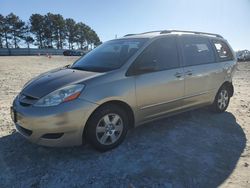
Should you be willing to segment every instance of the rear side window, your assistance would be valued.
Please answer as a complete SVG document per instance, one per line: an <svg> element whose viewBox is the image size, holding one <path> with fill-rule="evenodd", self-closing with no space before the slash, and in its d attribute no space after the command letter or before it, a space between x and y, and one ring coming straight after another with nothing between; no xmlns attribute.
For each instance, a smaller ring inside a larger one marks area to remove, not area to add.
<svg viewBox="0 0 250 188"><path fill-rule="evenodd" d="M136 61L135 65L135 69L140 70L138 69L145 70L145 69L150 70L151 68L151 71L146 71L149 72L158 71L162 70L171 69L179 67L179 62L177 48L176 43L176 39L173 37L166 37L168 38L164 38L158 39L151 43L138 58Z"/></svg>
<svg viewBox="0 0 250 188"><path fill-rule="evenodd" d="M217 40L213 40L213 43L217 52L218 58L219 56L220 61L233 60L233 55L230 49L226 43L222 41Z"/></svg>
<svg viewBox="0 0 250 188"><path fill-rule="evenodd" d="M215 62L215 59L214 54L212 48L208 39L204 38L193 37L189 36L184 36L186 37L181 38L181 42L185 64L186 66L190 66L204 64Z"/></svg>

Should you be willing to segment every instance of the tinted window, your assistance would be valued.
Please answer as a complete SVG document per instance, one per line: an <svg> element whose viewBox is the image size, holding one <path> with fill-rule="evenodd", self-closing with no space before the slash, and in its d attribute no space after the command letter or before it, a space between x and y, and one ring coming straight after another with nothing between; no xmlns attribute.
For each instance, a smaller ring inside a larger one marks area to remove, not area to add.
<svg viewBox="0 0 250 188"><path fill-rule="evenodd" d="M168 38L164 38L158 39L150 44L138 58L136 61L136 70L145 70L146 72L157 71L175 68L179 67L178 54L176 46L176 41L174 37L170 37Z"/></svg>
<svg viewBox="0 0 250 188"><path fill-rule="evenodd" d="M233 57L232 53L227 44L221 41L216 41L214 40L213 42L216 49L218 55L221 61L222 60L232 60L233 58Z"/></svg>
<svg viewBox="0 0 250 188"><path fill-rule="evenodd" d="M203 64L214 62L215 62L215 59L213 51L208 39L204 38L192 37L184 37L180 39L182 40L181 41L183 52L184 57L185 65L188 66Z"/></svg>
<svg viewBox="0 0 250 188"><path fill-rule="evenodd" d="M104 43L81 58L72 65L71 68L76 69L84 70L88 71L101 72L109 71L120 68L131 56L135 54L138 50L148 39L117 39L119 40L115 40Z"/></svg>

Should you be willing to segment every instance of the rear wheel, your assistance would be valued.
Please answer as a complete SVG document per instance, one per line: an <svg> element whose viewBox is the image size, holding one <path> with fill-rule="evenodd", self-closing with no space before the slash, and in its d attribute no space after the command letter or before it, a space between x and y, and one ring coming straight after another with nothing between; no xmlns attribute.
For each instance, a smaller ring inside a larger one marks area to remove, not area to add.
<svg viewBox="0 0 250 188"><path fill-rule="evenodd" d="M106 105L97 109L94 113L90 118L87 124L87 139L92 146L98 150L102 151L106 151L110 149L114 148L120 144L124 139L127 133L128 127L128 118L126 113L123 109L116 105L110 104L111 105Z"/></svg>
<svg viewBox="0 0 250 188"><path fill-rule="evenodd" d="M230 100L230 92L228 88L229 87L223 86L222 86L218 92L215 98L214 102L212 106L213 111L217 112L221 113L219 112L224 112L227 108L229 104Z"/></svg>

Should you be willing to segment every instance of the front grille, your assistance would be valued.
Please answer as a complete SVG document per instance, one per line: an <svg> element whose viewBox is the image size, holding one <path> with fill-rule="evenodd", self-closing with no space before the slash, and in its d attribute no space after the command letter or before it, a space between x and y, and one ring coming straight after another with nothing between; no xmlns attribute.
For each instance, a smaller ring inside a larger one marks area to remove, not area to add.
<svg viewBox="0 0 250 188"><path fill-rule="evenodd" d="M20 94L19 97L19 101L20 105L25 106L29 106L35 103L38 99L38 98L28 95L24 94Z"/></svg>
<svg viewBox="0 0 250 188"><path fill-rule="evenodd" d="M21 126L17 124L16 125L16 126L18 130L19 131L26 136L30 136L32 133L32 131Z"/></svg>

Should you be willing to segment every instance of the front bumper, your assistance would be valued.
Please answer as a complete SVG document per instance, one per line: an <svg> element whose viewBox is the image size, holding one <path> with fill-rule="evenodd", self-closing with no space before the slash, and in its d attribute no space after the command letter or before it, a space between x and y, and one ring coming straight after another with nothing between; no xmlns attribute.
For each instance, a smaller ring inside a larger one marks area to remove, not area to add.
<svg viewBox="0 0 250 188"><path fill-rule="evenodd" d="M14 99L13 106L11 109L11 113L12 119L16 126L17 131L27 139L32 142L40 145L49 146L55 146L60 147L67 146L82 145L82 140L83 130L88 118L91 114L97 107L97 104L92 103L81 99L76 99L76 100L61 104L57 106L49 107L45 107L23 106L19 103L18 99Z"/></svg>

